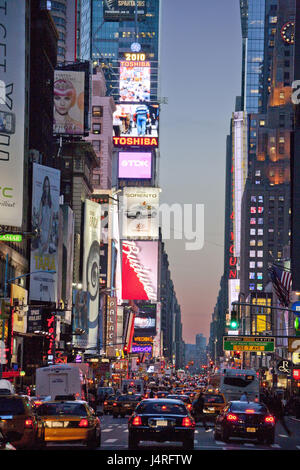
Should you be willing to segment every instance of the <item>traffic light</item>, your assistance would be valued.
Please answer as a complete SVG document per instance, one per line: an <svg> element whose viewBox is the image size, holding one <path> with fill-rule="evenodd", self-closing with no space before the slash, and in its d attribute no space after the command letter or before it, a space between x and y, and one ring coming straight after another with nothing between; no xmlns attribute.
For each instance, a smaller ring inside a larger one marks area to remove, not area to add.
<svg viewBox="0 0 300 470"><path fill-rule="evenodd" d="M238 316L236 311L232 310L231 312L230 327L233 330L237 329L239 326Z"/></svg>
<svg viewBox="0 0 300 470"><path fill-rule="evenodd" d="M123 348L123 352L125 356L128 354L128 347L126 344Z"/></svg>
<svg viewBox="0 0 300 470"><path fill-rule="evenodd" d="M300 336L300 318L297 314L297 316L295 316L294 324L295 332L296 336Z"/></svg>

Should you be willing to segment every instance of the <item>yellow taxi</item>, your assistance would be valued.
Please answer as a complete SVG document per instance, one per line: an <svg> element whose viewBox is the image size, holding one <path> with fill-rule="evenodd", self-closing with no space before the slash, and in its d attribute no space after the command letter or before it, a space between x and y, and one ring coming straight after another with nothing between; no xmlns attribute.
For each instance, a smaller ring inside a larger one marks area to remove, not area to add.
<svg viewBox="0 0 300 470"><path fill-rule="evenodd" d="M218 415L223 409L226 406L227 402L224 395L220 393L212 391L213 392L205 392L203 396L204 400L204 406L203 411L205 414L214 415Z"/></svg>
<svg viewBox="0 0 300 470"><path fill-rule="evenodd" d="M50 401L42 403L37 409L36 412L42 424L42 441L45 446L48 443L74 443L85 444L90 448L96 448L101 446L101 432L99 416L103 415L102 411L96 414L86 401L72 400L74 401Z"/></svg>

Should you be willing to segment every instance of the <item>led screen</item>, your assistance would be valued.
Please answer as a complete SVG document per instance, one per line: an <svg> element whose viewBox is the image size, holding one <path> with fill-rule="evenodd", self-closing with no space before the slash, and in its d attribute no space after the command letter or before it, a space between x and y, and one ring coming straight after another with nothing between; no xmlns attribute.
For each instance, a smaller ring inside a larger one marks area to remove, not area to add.
<svg viewBox="0 0 300 470"><path fill-rule="evenodd" d="M149 103L131 104L123 104L121 103L116 105L116 110L113 116L113 133L114 137L141 137L158 138L159 126L159 105L154 103L148 104Z"/></svg>
<svg viewBox="0 0 300 470"><path fill-rule="evenodd" d="M151 69L149 61L120 61L120 78L119 87L120 101L125 102L133 102L150 101L150 85L151 87L150 75Z"/></svg>
<svg viewBox="0 0 300 470"><path fill-rule="evenodd" d="M152 156L151 152L119 152L119 169L118 174L119 178L151 179L151 166Z"/></svg>

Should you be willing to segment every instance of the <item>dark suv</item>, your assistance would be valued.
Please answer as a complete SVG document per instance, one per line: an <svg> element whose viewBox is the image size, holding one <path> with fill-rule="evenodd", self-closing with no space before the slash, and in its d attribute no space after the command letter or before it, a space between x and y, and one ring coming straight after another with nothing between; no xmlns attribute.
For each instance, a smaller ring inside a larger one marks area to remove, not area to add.
<svg viewBox="0 0 300 470"><path fill-rule="evenodd" d="M0 395L0 412L1 430L7 439L16 449L27 448L34 448L38 446L39 442L39 423L31 403L29 397L16 395Z"/></svg>

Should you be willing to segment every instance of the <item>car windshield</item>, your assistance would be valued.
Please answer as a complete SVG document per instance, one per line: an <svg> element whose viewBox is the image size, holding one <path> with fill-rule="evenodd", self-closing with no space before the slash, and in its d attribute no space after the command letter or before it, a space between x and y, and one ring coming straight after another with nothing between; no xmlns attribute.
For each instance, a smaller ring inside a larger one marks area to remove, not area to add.
<svg viewBox="0 0 300 470"><path fill-rule="evenodd" d="M254 412L265 413L267 412L267 407L266 409L265 405L259 403L239 402L233 402L231 405L231 411L238 412L244 412L247 410L254 410Z"/></svg>
<svg viewBox="0 0 300 470"><path fill-rule="evenodd" d="M5 397L0 396L0 416L17 415L21 415L25 413L24 404L22 399Z"/></svg>
<svg viewBox="0 0 300 470"><path fill-rule="evenodd" d="M38 415L50 416L63 415L86 416L87 416L87 412L86 408L83 404L73 403L45 403L40 406L37 410Z"/></svg>
<svg viewBox="0 0 300 470"><path fill-rule="evenodd" d="M135 401L139 400L139 397L136 395L123 395L118 398L118 401Z"/></svg>
<svg viewBox="0 0 300 470"><path fill-rule="evenodd" d="M204 396L205 403L224 403L224 398L220 395L208 395Z"/></svg>
<svg viewBox="0 0 300 470"><path fill-rule="evenodd" d="M146 414L152 414L156 415L165 414L186 415L187 413L186 409L183 405L179 404L165 403L142 403L137 407L136 411L137 413Z"/></svg>

